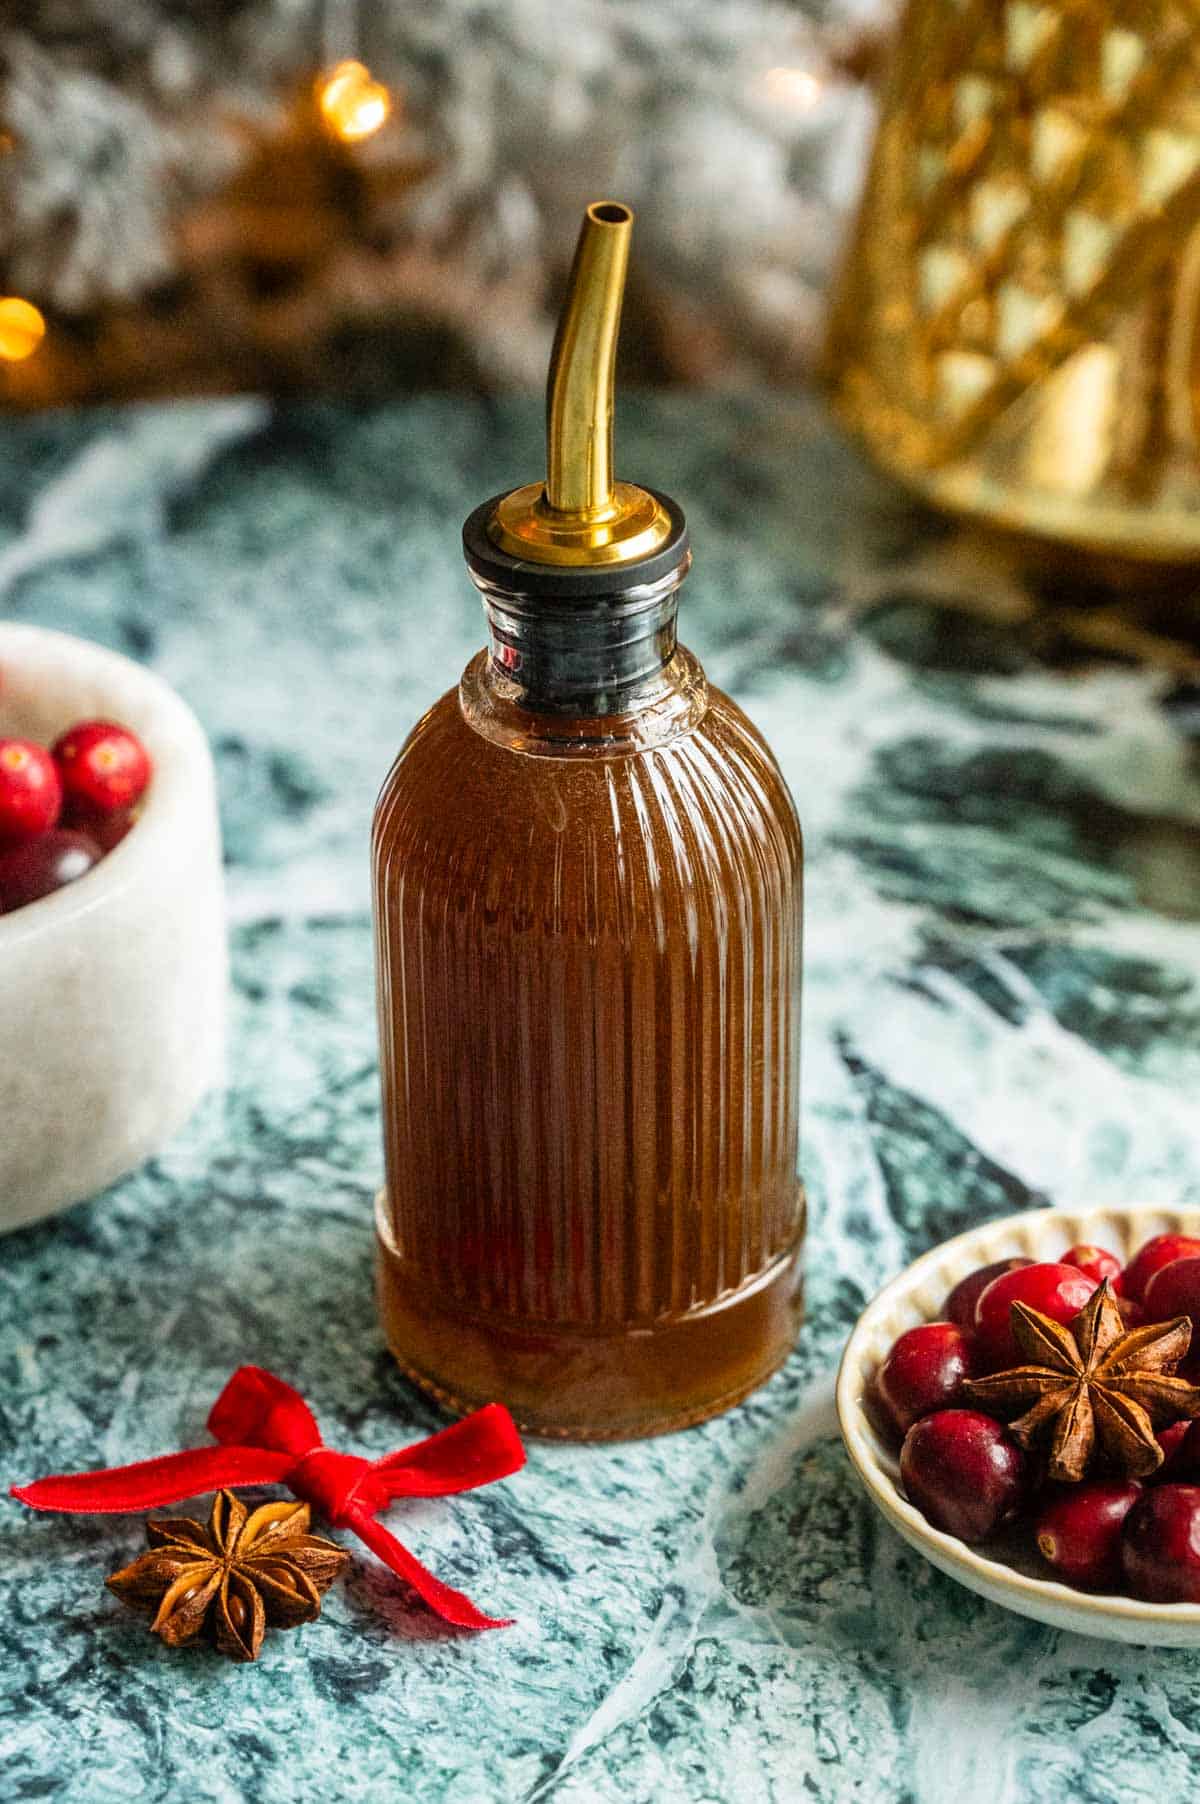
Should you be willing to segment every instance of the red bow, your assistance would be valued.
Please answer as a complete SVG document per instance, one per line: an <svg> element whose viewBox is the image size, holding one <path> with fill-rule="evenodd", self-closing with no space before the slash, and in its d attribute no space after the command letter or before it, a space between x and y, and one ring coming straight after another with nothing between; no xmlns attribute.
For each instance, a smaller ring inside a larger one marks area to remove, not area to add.
<svg viewBox="0 0 1200 1804"><path fill-rule="evenodd" d="M350 1529L446 1621L465 1628L504 1627L512 1620L484 1616L464 1594L442 1583L374 1518L393 1498L441 1496L467 1491L508 1476L524 1464L525 1453L510 1414L495 1402L427 1439L372 1462L325 1447L314 1417L300 1394L267 1370L246 1364L231 1377L211 1411L207 1425L220 1446L192 1449L108 1470L50 1477L12 1489L12 1495L36 1510L109 1514L158 1507L223 1487L281 1482L335 1526Z"/></svg>

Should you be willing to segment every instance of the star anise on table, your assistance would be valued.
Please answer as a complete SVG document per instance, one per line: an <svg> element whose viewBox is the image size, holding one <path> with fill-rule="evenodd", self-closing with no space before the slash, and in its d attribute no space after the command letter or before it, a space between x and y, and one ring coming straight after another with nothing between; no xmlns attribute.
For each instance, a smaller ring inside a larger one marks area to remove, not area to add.
<svg viewBox="0 0 1200 1804"><path fill-rule="evenodd" d="M323 1595L350 1557L334 1543L309 1533L310 1506L290 1500L268 1503L250 1513L229 1490L216 1493L207 1525L188 1517L151 1519L146 1526L151 1549L105 1582L119 1599L131 1607L155 1612L151 1629L172 1647L189 1643L207 1629L219 1651L240 1662L257 1660L267 1624L286 1630L318 1617Z"/></svg>
<svg viewBox="0 0 1200 1804"><path fill-rule="evenodd" d="M1186 1316L1127 1330L1107 1279L1067 1327L1017 1301L1011 1308L1012 1333L1028 1363L963 1383L964 1400L984 1411L1010 1419L1009 1432L1024 1449L1048 1441L1048 1477L1059 1482L1080 1482L1100 1453L1122 1474L1140 1478L1155 1470L1165 1457L1153 1430L1169 1422L1200 1415L1200 1390L1172 1372L1191 1344L1191 1323Z"/></svg>

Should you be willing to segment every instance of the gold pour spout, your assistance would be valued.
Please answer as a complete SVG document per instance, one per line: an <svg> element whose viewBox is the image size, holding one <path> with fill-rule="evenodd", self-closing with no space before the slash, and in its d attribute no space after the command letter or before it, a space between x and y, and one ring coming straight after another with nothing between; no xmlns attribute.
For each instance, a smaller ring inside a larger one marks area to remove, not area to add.
<svg viewBox="0 0 1200 1804"><path fill-rule="evenodd" d="M497 505L488 528L491 540L511 555L534 562L578 566L629 563L648 556L664 544L672 529L669 515L653 494L613 477L613 404L615 359L633 219L631 208L603 200L586 209L553 349L547 391L547 480L515 490Z"/></svg>
<svg viewBox="0 0 1200 1804"><path fill-rule="evenodd" d="M630 209L615 203L594 203L585 214L551 358L547 392L547 505L560 512L599 514L612 507L613 404L615 361L633 218Z"/></svg>

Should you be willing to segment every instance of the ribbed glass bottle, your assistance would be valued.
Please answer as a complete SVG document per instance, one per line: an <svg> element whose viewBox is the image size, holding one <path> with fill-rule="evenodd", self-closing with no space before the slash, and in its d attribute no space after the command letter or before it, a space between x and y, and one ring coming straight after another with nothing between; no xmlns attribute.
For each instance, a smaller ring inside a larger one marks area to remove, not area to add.
<svg viewBox="0 0 1200 1804"><path fill-rule="evenodd" d="M493 644L415 727L381 791L373 839L387 1188L379 1203L380 1301L391 1348L414 1379L457 1409L500 1398L530 1431L591 1439L653 1433L701 1419L744 1397L786 1357L799 1323L803 1201L797 1175L802 848L796 813L773 756L743 713L674 641L679 571L622 608L619 657L613 662L613 606L571 607L572 693L564 705L553 608L513 609L517 597L487 594Z"/></svg>

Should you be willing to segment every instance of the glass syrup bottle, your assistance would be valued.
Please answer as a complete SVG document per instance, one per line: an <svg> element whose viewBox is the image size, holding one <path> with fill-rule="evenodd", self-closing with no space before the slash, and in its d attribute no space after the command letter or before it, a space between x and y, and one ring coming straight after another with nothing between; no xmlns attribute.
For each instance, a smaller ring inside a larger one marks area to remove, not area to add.
<svg viewBox="0 0 1200 1804"><path fill-rule="evenodd" d="M775 760L756 729L676 640L677 593L691 561L685 520L676 502L612 477L613 367L632 217L626 207L596 202L586 212L552 360L547 400L548 479L484 503L464 525L465 558L488 617L490 645L415 726L382 788L374 822L373 863L386 1181L377 1209L380 1308L389 1344L408 1375L455 1411L498 1398L531 1433L587 1439L651 1434L699 1421L741 1400L784 1360L799 1328L804 1202L797 1175L802 845L795 809Z"/></svg>

